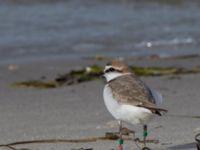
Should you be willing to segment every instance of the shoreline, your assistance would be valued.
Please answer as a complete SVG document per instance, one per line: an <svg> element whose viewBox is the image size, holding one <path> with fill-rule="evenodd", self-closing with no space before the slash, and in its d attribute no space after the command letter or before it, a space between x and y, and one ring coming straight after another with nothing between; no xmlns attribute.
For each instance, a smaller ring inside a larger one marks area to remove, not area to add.
<svg viewBox="0 0 200 150"><path fill-rule="evenodd" d="M0 61L0 65L7 64L12 64L17 63L15 64L30 63L46 61L53 61L66 60L70 61L77 60L110 60L118 58L120 59L129 60L177 60L175 59L182 60L187 59L200 58L200 54L197 53L191 54L176 55L162 56L155 54L146 55L130 56L112 56L100 54L96 53L98 54L87 56L86 54L85 56L83 55L77 56L76 54L64 55L57 55L39 56L34 56L30 57L24 56L13 58L9 58Z"/></svg>

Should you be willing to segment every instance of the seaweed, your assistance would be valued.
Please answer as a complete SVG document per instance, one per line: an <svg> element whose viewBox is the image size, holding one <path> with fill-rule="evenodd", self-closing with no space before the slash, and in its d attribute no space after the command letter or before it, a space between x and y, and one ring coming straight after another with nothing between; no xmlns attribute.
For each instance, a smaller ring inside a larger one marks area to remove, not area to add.
<svg viewBox="0 0 200 150"><path fill-rule="evenodd" d="M170 58L175 59L185 59L198 58L200 57L200 55L196 54L192 54L188 55L183 55L172 57Z"/></svg>
<svg viewBox="0 0 200 150"><path fill-rule="evenodd" d="M21 81L13 83L12 86L19 87L26 87L43 88L54 88L59 87L65 85L70 85L84 82L89 81L96 79L97 79L101 76L103 72L102 68L96 65L92 65L92 66L87 67L83 69L77 70L73 70L65 74L59 76L54 79L49 81L37 80L33 80Z"/></svg>
<svg viewBox="0 0 200 150"><path fill-rule="evenodd" d="M21 87L29 87L44 88L55 88L59 86L59 84L53 81L48 81L44 82L46 81L34 80L28 80L26 81L21 81L13 83L12 86Z"/></svg>
<svg viewBox="0 0 200 150"><path fill-rule="evenodd" d="M91 65L93 66L86 67L85 69L75 70L70 71L70 72L63 75L61 75L54 80L57 82L63 84L63 82L68 85L70 85L74 83L79 83L92 80L99 78L99 77L103 72L102 68L96 65Z"/></svg>
<svg viewBox="0 0 200 150"><path fill-rule="evenodd" d="M193 73L200 73L200 66L199 66L192 68L191 71Z"/></svg>
<svg viewBox="0 0 200 150"><path fill-rule="evenodd" d="M93 80L99 79L100 77L103 73L103 68L97 65L93 65L77 70L72 70L69 72L65 74L60 75L54 79L53 80L45 81L41 79L39 80L33 80L21 81L13 83L12 85L18 87L24 87L45 88L55 88L60 87L66 85L71 85L80 83ZM141 76L157 76L172 75L189 74L196 73L200 73L200 66L195 67L190 69L181 68L171 67L164 67L166 68L160 67L142 67L130 66L131 71L135 73L136 75Z"/></svg>
<svg viewBox="0 0 200 150"><path fill-rule="evenodd" d="M167 68L151 67L131 67L131 69L136 75L143 76L156 76L167 75L176 74L179 70L180 72L180 69L171 67Z"/></svg>

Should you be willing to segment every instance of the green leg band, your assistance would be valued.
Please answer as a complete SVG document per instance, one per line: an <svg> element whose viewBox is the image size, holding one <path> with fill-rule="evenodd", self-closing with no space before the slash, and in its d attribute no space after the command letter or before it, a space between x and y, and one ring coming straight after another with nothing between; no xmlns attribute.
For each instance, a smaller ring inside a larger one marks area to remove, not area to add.
<svg viewBox="0 0 200 150"><path fill-rule="evenodd" d="M122 139L118 139L117 142L120 146L121 145L124 143L124 140Z"/></svg>
<svg viewBox="0 0 200 150"><path fill-rule="evenodd" d="M146 137L148 136L148 132L146 131L144 131L143 136Z"/></svg>

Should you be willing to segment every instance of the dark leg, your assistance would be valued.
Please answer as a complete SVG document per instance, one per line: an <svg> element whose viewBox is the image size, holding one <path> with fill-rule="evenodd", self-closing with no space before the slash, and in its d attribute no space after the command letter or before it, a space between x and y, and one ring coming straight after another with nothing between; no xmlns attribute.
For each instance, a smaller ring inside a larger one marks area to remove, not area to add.
<svg viewBox="0 0 200 150"><path fill-rule="evenodd" d="M123 150L123 146L122 148L123 143L122 132L122 121L119 120L118 122L119 124L119 135L118 146L118 150Z"/></svg>
<svg viewBox="0 0 200 150"><path fill-rule="evenodd" d="M119 120L118 122L119 124L119 138L122 139L122 121Z"/></svg>
<svg viewBox="0 0 200 150"><path fill-rule="evenodd" d="M146 147L146 137L148 136L147 125L144 125L143 128L143 137L144 143L144 147Z"/></svg>

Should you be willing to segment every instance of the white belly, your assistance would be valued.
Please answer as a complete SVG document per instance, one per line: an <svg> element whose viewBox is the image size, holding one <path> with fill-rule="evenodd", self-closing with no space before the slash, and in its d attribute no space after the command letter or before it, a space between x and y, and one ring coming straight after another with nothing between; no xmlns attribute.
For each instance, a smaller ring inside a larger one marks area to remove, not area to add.
<svg viewBox="0 0 200 150"><path fill-rule="evenodd" d="M154 116L151 111L145 108L135 106L131 105L118 103L113 97L110 87L107 84L104 88L103 96L104 98L104 102L108 110L113 116L114 117L118 120L120 120L124 121L128 123L135 124L145 124L149 122L153 117Z"/></svg>

